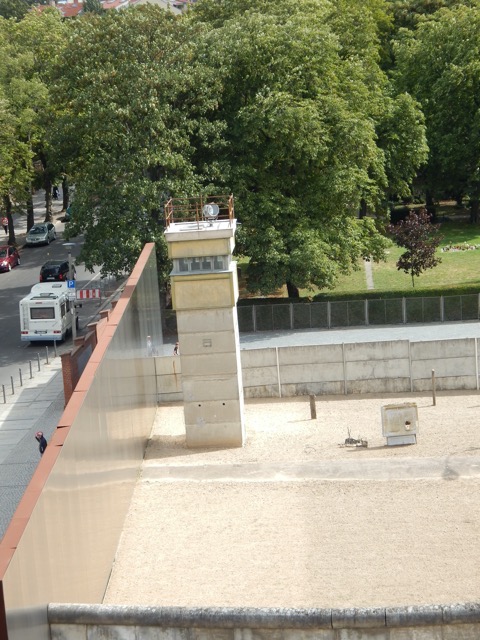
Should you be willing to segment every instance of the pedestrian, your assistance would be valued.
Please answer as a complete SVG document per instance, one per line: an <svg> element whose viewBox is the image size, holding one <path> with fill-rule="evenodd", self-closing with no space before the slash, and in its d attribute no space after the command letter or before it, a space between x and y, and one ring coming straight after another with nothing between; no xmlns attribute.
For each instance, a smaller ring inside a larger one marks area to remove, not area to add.
<svg viewBox="0 0 480 640"><path fill-rule="evenodd" d="M147 354L150 358L153 354L153 343L150 335L148 335L147 338Z"/></svg>
<svg viewBox="0 0 480 640"><path fill-rule="evenodd" d="M56 200L58 199L59 191L58 186L56 185L54 185L52 189L52 195L54 200Z"/></svg>
<svg viewBox="0 0 480 640"><path fill-rule="evenodd" d="M177 356L180 355L179 348L179 344L178 340L175 344L173 351L173 355Z"/></svg>
<svg viewBox="0 0 480 640"><path fill-rule="evenodd" d="M35 435L35 439L38 441L39 445L39 451L42 456L44 452L47 447L47 442L44 436L42 431L38 431Z"/></svg>
<svg viewBox="0 0 480 640"><path fill-rule="evenodd" d="M8 235L8 218L5 216L3 216L2 219L2 224L5 234Z"/></svg>

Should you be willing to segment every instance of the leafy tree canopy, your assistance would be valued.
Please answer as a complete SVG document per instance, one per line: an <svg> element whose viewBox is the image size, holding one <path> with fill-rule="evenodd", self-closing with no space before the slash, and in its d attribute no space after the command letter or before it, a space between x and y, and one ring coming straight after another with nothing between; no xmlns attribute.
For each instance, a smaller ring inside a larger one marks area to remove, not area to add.
<svg viewBox="0 0 480 640"><path fill-rule="evenodd" d="M247 2L236 0L220 5L212 0L204 0L190 16L194 22L206 25L205 57L224 79L219 115L226 124L225 137L227 143L221 159L225 165L224 177L236 195L237 212L244 226L239 234L239 250L251 257L248 275L250 289L266 293L286 282L291 296L300 288L332 287L338 274L354 269L359 257L370 256L380 260L385 245L371 222L356 219L360 201L364 198L372 208L378 209L388 187L387 176L394 173L392 162L403 156L404 160L395 177L398 183L408 183L425 157L424 129L414 101L391 98L387 80L379 66L379 26L374 13L383 3L359 3L354 0L337 3L286 0L280 3L269 0ZM395 110L410 124L408 141L404 130L396 136L386 130L395 128ZM380 134L385 148L379 146Z"/></svg>
<svg viewBox="0 0 480 640"><path fill-rule="evenodd" d="M6 19L10 19L21 20L26 14L34 4L34 0L0 0L0 16Z"/></svg>
<svg viewBox="0 0 480 640"><path fill-rule="evenodd" d="M475 0L391 0L391 7L393 14L395 27L396 31L402 28L411 29L415 29L419 22L421 22L424 18L432 15L441 9L446 8L453 8L459 5L471 6L475 6Z"/></svg>
<svg viewBox="0 0 480 640"><path fill-rule="evenodd" d="M104 11L101 1L102 0L84 0L83 5L83 12L86 13L90 13L88 12L102 14Z"/></svg>
<svg viewBox="0 0 480 640"><path fill-rule="evenodd" d="M455 193L468 194L477 207L480 194L480 103L478 98L480 91L480 4L476 2L470 7L460 4L450 9L442 9L420 23L414 32L402 32L396 46L397 68L396 80L399 87L408 91L419 101L425 114L430 152L427 178L433 191L446 190Z"/></svg>
<svg viewBox="0 0 480 640"><path fill-rule="evenodd" d="M48 84L48 69L55 56L61 55L61 45L64 26L57 10L48 8L42 12L30 11L21 21L6 20L0 19L0 36L2 55L0 59L0 86L3 90L4 100L4 108L10 112L10 124L14 132L14 146L16 152L9 155L12 159L9 176L4 178L5 191L19 203L31 197L30 189L34 174L32 160L41 157L46 168L49 153L45 143L45 132L49 125L51 114Z"/></svg>
<svg viewBox="0 0 480 640"><path fill-rule="evenodd" d="M132 267L145 241L156 241L161 275L166 280L169 269L163 238L162 209L166 197L233 192L236 199L236 214L242 223L237 249L250 257L249 288L266 293L286 282L292 295L301 287L333 287L337 276L356 267L360 257L382 258L386 242L371 219L357 219L360 201L379 214L391 181L396 191L405 191L426 153L423 122L416 103L404 93L397 97L380 67L382 40L389 27L388 4L382 0L342 0L336 4L323 0L232 0L227 3L204 0L179 18L150 5L100 17L90 13L71 23L67 45L57 59L53 79L55 119L48 133L59 154L59 160L77 187L69 234L87 233L81 256L88 268L100 263L105 273L119 273Z"/></svg>
<svg viewBox="0 0 480 640"><path fill-rule="evenodd" d="M102 16L88 14L73 24L68 41L68 49L59 61L54 82L57 114L56 125L49 131L76 186L69 233L73 236L82 232L86 234L81 256L88 269L100 264L104 273L119 274L132 268L145 242L156 241L161 277L166 280L169 270L163 236L163 205L169 194L190 196L200 191L202 182L193 159L203 147L216 147L222 125L210 122L209 115L217 106L217 79L214 72L195 58L195 40L198 29L155 6L147 5L132 10L109 12ZM213 176L216 170L203 164L202 173Z"/></svg>

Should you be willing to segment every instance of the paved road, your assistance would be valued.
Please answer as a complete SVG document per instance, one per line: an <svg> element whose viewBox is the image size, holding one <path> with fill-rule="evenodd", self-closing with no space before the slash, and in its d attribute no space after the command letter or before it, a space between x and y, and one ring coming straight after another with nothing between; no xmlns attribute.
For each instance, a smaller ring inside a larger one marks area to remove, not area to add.
<svg viewBox="0 0 480 640"><path fill-rule="evenodd" d="M10 387L13 376L15 386L19 384L19 368L24 378L29 372L29 361L36 360L37 354L44 355L47 347L53 353L53 344L40 342L32 344L20 341L19 311L18 306L19 302L31 289L32 285L39 281L40 266L49 259L63 259L68 257L67 249L63 246L65 225L61 220L61 199L53 202L54 221L58 239L47 246L31 247L23 247L26 230L27 219L25 214L17 213L13 216L17 242L21 248L21 265L10 272L0 274L0 290L1 294L0 315L0 393L3 385ZM77 289L90 287L106 289L106 281L100 278L99 270L93 273L87 272L83 266L77 266ZM84 302L78 312L80 328L84 328L95 316L101 307L102 301L89 300ZM38 191L34 197L35 222L44 221L45 214L44 191ZM63 344L58 344L58 354L68 350L72 347L72 339L68 338ZM78 256L83 239L78 237L76 245L71 251L74 259Z"/></svg>
<svg viewBox="0 0 480 640"><path fill-rule="evenodd" d="M441 323L426 325L393 325L377 327L357 327L346 329L339 329L283 331L248 333L241 334L240 340L242 349L290 346L306 346L311 345L368 342L380 342L394 340L427 341L441 339L468 338L480 338L480 322L476 321L460 322Z"/></svg>

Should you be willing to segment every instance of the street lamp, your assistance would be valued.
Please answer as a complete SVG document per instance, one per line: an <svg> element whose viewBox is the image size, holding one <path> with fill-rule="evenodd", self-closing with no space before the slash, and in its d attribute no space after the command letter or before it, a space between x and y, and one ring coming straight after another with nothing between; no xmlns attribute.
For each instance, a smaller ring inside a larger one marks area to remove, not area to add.
<svg viewBox="0 0 480 640"><path fill-rule="evenodd" d="M68 257L69 269L68 277L70 281L74 280L74 274L72 260L72 248L77 244L72 242L67 242L62 245L67 248L68 253ZM73 341L75 341L76 335L76 310L75 306L76 296L76 285L74 291L75 296L72 305L71 303L72 323L72 335Z"/></svg>

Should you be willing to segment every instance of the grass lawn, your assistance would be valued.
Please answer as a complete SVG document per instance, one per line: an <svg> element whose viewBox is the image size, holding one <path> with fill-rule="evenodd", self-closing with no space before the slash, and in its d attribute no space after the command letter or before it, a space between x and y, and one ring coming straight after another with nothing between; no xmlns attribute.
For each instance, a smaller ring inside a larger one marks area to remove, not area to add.
<svg viewBox="0 0 480 640"><path fill-rule="evenodd" d="M396 262L404 250L392 244L389 250L386 263L372 264L374 290L368 289L365 267L363 261L359 264L359 269L348 276L341 276L334 290L311 291L301 290L301 297L319 300L329 300L386 297L400 297L480 293L480 225L471 225L465 213L459 215L452 206L440 208L440 214L446 216L440 224L440 233L442 240L438 253L442 261L436 268L426 271L415 279L415 287L412 287L411 277L396 268ZM479 245L476 250L441 251L445 246L464 245ZM242 276L240 280L241 298L255 296L247 296L243 283L248 262L241 260ZM284 298L288 296L285 288L270 297L275 298Z"/></svg>
<svg viewBox="0 0 480 640"><path fill-rule="evenodd" d="M392 244L385 263L372 264L374 290L368 290L364 264L360 264L360 271L340 279L337 287L331 292L321 292L318 297L324 298L391 297L405 296L446 295L473 293L480 291L480 227L469 223L466 219L454 219L441 223L440 232L443 237L438 253L442 261L437 267L426 271L417 278L413 288L410 275L396 269L396 263L403 250ZM478 250L440 251L444 247L454 245L479 245Z"/></svg>

